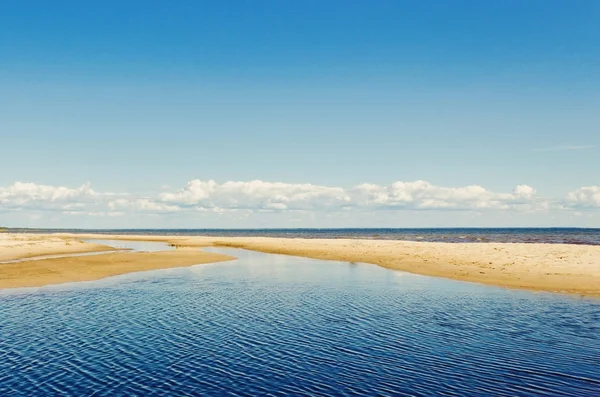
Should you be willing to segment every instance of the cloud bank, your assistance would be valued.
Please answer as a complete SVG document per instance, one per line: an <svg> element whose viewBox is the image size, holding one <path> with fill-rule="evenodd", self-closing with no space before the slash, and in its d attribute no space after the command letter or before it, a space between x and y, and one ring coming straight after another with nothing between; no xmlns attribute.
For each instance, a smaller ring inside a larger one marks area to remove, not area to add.
<svg viewBox="0 0 600 397"><path fill-rule="evenodd" d="M342 187L260 181L228 181L220 184L213 180L196 180L189 182L180 189L164 191L151 196L142 196L132 192L96 192L89 183L76 187L52 186L18 182L6 187L0 187L0 216L12 213L54 213L63 216L106 217L111 218L145 216L159 216L165 219L178 216L191 217L208 213L220 215L228 214L243 218L255 214L288 214L300 213L324 218L332 214L346 214L346 219L353 214L374 214L378 212L392 213L436 211L440 212L501 213L550 213L558 211L584 212L600 209L600 186L587 186L568 193L563 197L549 198L540 196L532 186L518 185L508 192L495 192L478 185L455 187L437 186L425 181L395 182L389 185L366 183L347 188Z"/></svg>

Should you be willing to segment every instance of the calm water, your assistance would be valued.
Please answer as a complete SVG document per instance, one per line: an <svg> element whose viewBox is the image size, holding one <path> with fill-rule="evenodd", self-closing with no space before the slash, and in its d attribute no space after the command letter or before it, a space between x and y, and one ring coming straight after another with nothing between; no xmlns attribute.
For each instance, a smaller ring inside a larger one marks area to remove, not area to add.
<svg viewBox="0 0 600 397"><path fill-rule="evenodd" d="M85 242L98 244L103 245L107 245L111 247L122 249L129 249L133 251L139 252L143 252L166 251L175 250L176 248L166 243L160 242L132 241L119 240L103 239L83 239Z"/></svg>
<svg viewBox="0 0 600 397"><path fill-rule="evenodd" d="M124 249L131 250L131 252L143 252L164 251L175 250L176 248L166 243L158 242L127 241L104 239L82 239L86 242L110 246L118 249L114 251L90 252L86 253L57 254L36 256L20 259L0 261L0 265L4 264L22 262L34 260L38 260L62 258L73 257L89 256L104 255L108 253L119 252L124 252L119 250Z"/></svg>
<svg viewBox="0 0 600 397"><path fill-rule="evenodd" d="M376 229L367 229L204 229L115 229L111 230L47 229L42 230L22 229L10 229L11 231L42 232L60 232L83 233L118 234L180 235L235 236L296 237L301 238L346 238L369 239L384 239L418 241L452 242L514 242L537 243L558 243L600 245L600 229L564 228L437 228L397 229Z"/></svg>
<svg viewBox="0 0 600 397"><path fill-rule="evenodd" d="M220 395L413 395L600 396L600 302L575 297L514 291L396 272L370 265L329 262L227 249L211 249L240 257L238 261L125 275L94 282L0 292L0 396L61 395L89 396Z"/></svg>

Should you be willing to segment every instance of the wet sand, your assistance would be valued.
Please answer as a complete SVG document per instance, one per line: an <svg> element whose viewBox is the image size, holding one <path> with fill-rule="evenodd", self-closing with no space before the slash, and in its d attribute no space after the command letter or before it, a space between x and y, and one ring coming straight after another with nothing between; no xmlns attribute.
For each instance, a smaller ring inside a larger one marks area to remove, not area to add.
<svg viewBox="0 0 600 397"><path fill-rule="evenodd" d="M55 234L45 236L49 238L82 239L86 238L165 242L181 248L216 246L240 248L270 253L292 255L329 260L370 263L384 267L419 274L514 288L556 292L563 292L600 297L600 246L556 244L492 243L438 243L377 240L333 239L295 239L259 237L230 237L151 236L137 235L83 235ZM149 259L141 257L139 261L122 266L118 264L111 267L111 272L125 273L131 271L146 270L145 263ZM71 258L72 262L95 260L101 261L110 255L143 255L139 254L109 254L96 257ZM170 267L171 260L162 262L163 266L154 262L153 268ZM178 266L184 266L194 261L182 261ZM18 281L20 271L15 269L15 276ZM69 272L69 277L76 277L77 273ZM204 257L207 262L217 258ZM173 256L173 261L181 260Z"/></svg>

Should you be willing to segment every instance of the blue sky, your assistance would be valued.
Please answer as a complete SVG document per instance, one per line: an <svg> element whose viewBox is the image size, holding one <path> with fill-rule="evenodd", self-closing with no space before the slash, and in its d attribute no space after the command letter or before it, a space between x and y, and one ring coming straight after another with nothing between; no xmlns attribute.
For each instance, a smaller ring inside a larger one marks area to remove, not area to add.
<svg viewBox="0 0 600 397"><path fill-rule="evenodd" d="M560 226L600 226L600 76L600 4L596 1L178 1L101 1L0 1L0 224L66 227L131 227ZM429 185L392 185L426 180ZM534 188L534 194L514 188L520 185ZM480 185L486 192L467 188Z"/></svg>

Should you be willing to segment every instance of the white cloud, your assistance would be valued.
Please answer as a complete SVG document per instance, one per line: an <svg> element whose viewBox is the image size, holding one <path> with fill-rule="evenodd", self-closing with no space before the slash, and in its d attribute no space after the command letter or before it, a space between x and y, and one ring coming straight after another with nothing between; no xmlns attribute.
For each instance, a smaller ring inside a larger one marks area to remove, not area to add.
<svg viewBox="0 0 600 397"><path fill-rule="evenodd" d="M179 211L181 208L177 206L173 205L164 204L159 202L154 201L149 198L135 198L133 199L119 199L113 200L108 202L108 207L112 210L131 210L136 211L157 213L160 212L170 212Z"/></svg>
<svg viewBox="0 0 600 397"><path fill-rule="evenodd" d="M192 180L182 189L173 193L161 193L158 198L162 202L186 206L197 206L207 208L221 207L227 209L272 209L276 210L301 209L336 208L351 200L342 188L321 186L309 184L293 184L277 182L273 183L256 180L245 182L239 182L231 181L219 184L212 180L206 181Z"/></svg>
<svg viewBox="0 0 600 397"><path fill-rule="evenodd" d="M420 209L482 209L486 208L505 209L518 205L535 198L535 189L526 185L518 185L512 193L494 193L476 185L457 188L450 188L435 186L425 181L405 182L396 182L388 186L372 184L362 184L349 189L306 184L273 183L256 180L248 182L227 182L219 184L212 180L208 181L193 180L182 189L173 193L166 192L159 195L158 201L188 207L239 209L272 210L336 210L360 207L375 208Z"/></svg>
<svg viewBox="0 0 600 397"><path fill-rule="evenodd" d="M417 209L507 209L522 204L526 200L534 201L535 189L525 185L518 185L512 193L497 193L489 191L482 187L477 185L455 188L439 187L424 181L417 181L413 182L396 182L389 186L385 186L370 184L364 184L357 186L351 190L353 204L375 207Z"/></svg>
<svg viewBox="0 0 600 397"><path fill-rule="evenodd" d="M600 208L600 186L589 186L587 187L582 187L572 192L567 195L566 204L571 207L580 208Z"/></svg>
<svg viewBox="0 0 600 397"><path fill-rule="evenodd" d="M101 193L94 191L89 183L73 188L61 186L53 186L30 183L17 182L7 187L0 187L0 211L4 212L11 211L37 211L54 212L66 215L89 216L116 216L107 212L109 201L114 199L117 194L108 192Z"/></svg>
<svg viewBox="0 0 600 397"><path fill-rule="evenodd" d="M339 226L350 224L356 219L386 219L381 214L416 217L416 213L437 212L473 214L510 213L542 213L555 214L560 211L583 212L600 208L600 186L581 187L562 198L541 198L533 187L526 185L517 185L511 192L496 192L477 185L458 187L437 186L425 181L397 182L387 185L365 183L349 188L277 182L253 181L231 181L219 183L213 180L192 180L179 190L164 190L151 196L139 196L133 192L120 194L94 191L88 183L74 188L17 182L7 187L0 187L0 214L16 214L10 219L17 219L19 214L52 213L56 216L68 216L121 219L151 216L174 220L172 226L190 219L201 219L213 217L264 222L258 226L267 227L272 226L271 219L277 216L281 219L326 220L336 216L345 223Z"/></svg>
<svg viewBox="0 0 600 397"><path fill-rule="evenodd" d="M17 204L27 204L33 202L62 202L75 201L94 197L98 194L92 190L89 183L74 189L60 186L57 187L30 183L17 182L12 185L7 187L0 187L0 203L4 203L11 202Z"/></svg>
<svg viewBox="0 0 600 397"><path fill-rule="evenodd" d="M530 198L534 196L536 192L536 190L535 189L527 185L517 185L513 191L513 193L516 197L525 198Z"/></svg>

